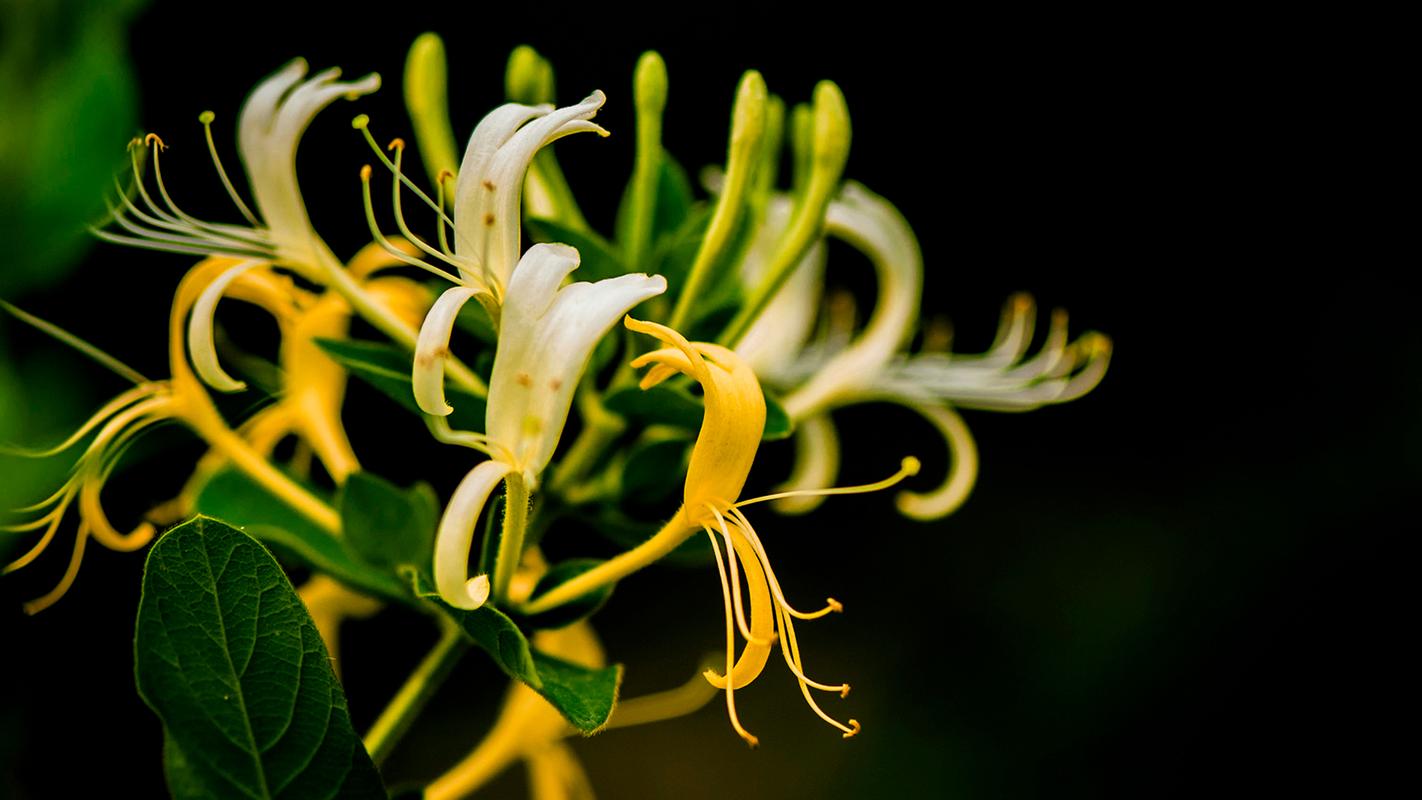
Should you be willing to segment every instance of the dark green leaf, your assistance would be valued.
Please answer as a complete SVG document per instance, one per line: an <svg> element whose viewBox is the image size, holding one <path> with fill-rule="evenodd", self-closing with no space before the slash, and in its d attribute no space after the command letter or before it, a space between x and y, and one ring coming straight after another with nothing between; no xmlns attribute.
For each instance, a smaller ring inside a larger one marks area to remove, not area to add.
<svg viewBox="0 0 1422 800"><path fill-rule="evenodd" d="M677 230L685 221L693 202L691 187L685 171L670 154L663 151L657 183L648 243L654 247L666 236ZM635 179L635 174L627 183L620 201L614 227L617 242L625 244L629 236L631 195ZM645 266L632 271L646 271Z"/></svg>
<svg viewBox="0 0 1422 800"><path fill-rule="evenodd" d="M768 441L780 440L792 436L794 429L793 421L773 393L762 385L766 407L766 417L765 426L762 439Z"/></svg>
<svg viewBox="0 0 1422 800"><path fill-rule="evenodd" d="M594 733L607 723L615 703L622 675L621 665L595 669L569 663L534 650L520 629L507 615L488 604L472 611L457 609L443 602L427 579L417 571L406 569L403 574L412 582L415 593L453 620L474 643L487 652L507 675L523 682L550 702L564 717L584 734Z"/></svg>
<svg viewBox="0 0 1422 800"><path fill-rule="evenodd" d="M371 473L357 472L350 475L340 492L338 505L342 521L342 532L346 543L364 561L374 566L392 568L405 563L421 567L431 562L438 511L438 500L430 486L420 483L409 489L403 489Z"/></svg>
<svg viewBox="0 0 1422 800"><path fill-rule="evenodd" d="M594 281L642 270L631 270L623 263L614 246L592 231L582 231L562 224L554 220L545 218L530 218L525 220L525 224L534 240L541 243L554 242L570 245L578 249L581 259L579 268L574 275L580 281Z"/></svg>
<svg viewBox="0 0 1422 800"><path fill-rule="evenodd" d="M704 412L704 408L699 400L684 392L667 386L656 386L646 390L631 387L613 392L603 400L607 408L631 420L644 424L665 424L692 430L699 430Z"/></svg>
<svg viewBox="0 0 1422 800"><path fill-rule="evenodd" d="M168 532L151 548L146 562L135 637L135 672L139 694L161 719L171 743L167 750L170 789L176 797L327 798L385 798L378 774L350 723L345 699L317 630L282 570L261 545L241 532L215 520L199 517Z"/></svg>
<svg viewBox="0 0 1422 800"><path fill-rule="evenodd" d="M623 498L645 505L659 501L684 484L691 441L687 438L638 443L631 451L621 471L621 493Z"/></svg>
<svg viewBox="0 0 1422 800"><path fill-rule="evenodd" d="M422 415L414 398L412 382L412 355L392 345L354 340L317 339L317 344L334 360L343 366L353 375L368 383L416 415ZM446 396L454 411L448 418L450 425L459 430L483 431L485 426L485 400L446 382Z"/></svg>
<svg viewBox="0 0 1422 800"><path fill-rule="evenodd" d="M624 670L620 663L598 669L589 668L562 660L535 650L533 655L537 670L544 684L538 692L547 700L575 727L586 736L596 733L607 723L615 706Z"/></svg>
<svg viewBox="0 0 1422 800"><path fill-rule="evenodd" d="M521 622L531 629L555 629L565 627L590 616L602 607L611 596L615 585L610 584L545 613L521 618ZM530 601L557 586L603 563L600 559L579 558L564 561L552 566L538 582L530 595Z"/></svg>
<svg viewBox="0 0 1422 800"><path fill-rule="evenodd" d="M291 509L241 472L227 467L212 475L200 488L195 505L198 512L224 521L263 541L284 556L331 576L353 588L393 599L408 601L408 593L404 584L395 575L367 564L354 555L337 539Z"/></svg>
<svg viewBox="0 0 1422 800"><path fill-rule="evenodd" d="M459 329L471 334L486 344L495 344L497 340L497 331L493 322L490 318L487 310L480 302L471 302L465 304L456 318L456 324Z"/></svg>

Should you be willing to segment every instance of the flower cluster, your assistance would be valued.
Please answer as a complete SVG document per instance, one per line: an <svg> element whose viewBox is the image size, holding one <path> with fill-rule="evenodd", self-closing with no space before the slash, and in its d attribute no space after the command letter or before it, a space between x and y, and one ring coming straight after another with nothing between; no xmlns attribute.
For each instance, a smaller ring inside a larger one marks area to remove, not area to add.
<svg viewBox="0 0 1422 800"><path fill-rule="evenodd" d="M816 681L806 673L795 624L845 610L832 598L810 612L793 606L744 507L768 501L785 513L807 512L827 496L885 490L919 473L919 459L906 455L893 475L869 485L833 488L841 455L832 412L859 403L886 402L913 409L943 434L951 460L942 486L898 495L899 510L917 520L944 517L962 504L977 477L977 449L957 410L1022 411L1081 398L1102 380L1110 342L1097 332L1070 337L1065 312L1054 312L1045 338L1032 354L1035 305L1026 294L1009 298L994 344L984 354L956 354L942 325L920 330L924 262L914 232L891 202L843 176L850 145L849 107L833 82L819 83L810 102L788 110L756 71L742 77L733 105L726 164L707 173L710 198L700 202L661 141L668 80L662 58L650 52L638 64L634 81L636 161L614 237L605 237L588 226L549 145L574 133L608 134L593 119L607 99L596 89L575 105L556 106L551 65L531 49L519 48L509 62L508 99L476 125L459 160L446 107L443 45L427 34L411 50L404 88L429 189L405 173L406 141L379 145L366 114L353 122L390 180L389 210L378 207L374 166L358 169L371 242L345 262L314 230L294 168L297 145L314 116L339 98L356 99L380 88L378 75L344 83L334 68L307 78L305 61L295 60L256 87L239 114L237 143L254 202L243 201L218 157L210 111L200 117L217 173L246 224L200 221L175 205L160 169L164 141L151 134L132 145L132 181L118 185L108 225L94 232L106 241L201 257L178 284L169 325L170 379L141 378L45 456L88 442L67 482L10 530L43 534L7 571L34 562L56 536L68 509L77 503L80 520L71 563L59 587L30 605L34 612L56 601L73 582L89 536L112 549L134 550L150 542L161 525L202 509L197 497L213 476L233 470L321 532L314 549L338 546L346 523L300 461L316 458L336 492L364 468L341 421L348 377L375 374L439 441L477 452L440 514L426 562L406 565L416 587L427 578L440 607L452 615L495 608L534 628L549 615L587 606L570 627L533 637L576 661L603 664L586 601L704 533L720 578L725 612L725 663L706 670L699 687L622 703L610 725L641 723L689 712L721 690L733 729L753 746L758 741L740 721L734 695L763 672L777 646L810 709L848 739L862 726L826 713L814 692L848 695L848 683ZM564 570L543 560L538 537L556 536L558 516L626 519L624 474L638 454L670 442L681 505L636 544L596 563ZM168 419L185 425L211 447L181 494L125 535L109 522L98 496L128 442L146 427ZM460 796L514 758L528 759L538 780L570 786L585 778L561 740L567 727L531 689L517 685L491 738L429 791L429 797ZM272 401L232 426L208 392L252 392L220 359L214 319L224 296L269 312L282 334ZM878 299L859 326L850 300L825 286L826 239L833 237L865 253L876 274ZM788 482L772 495L741 498L773 419L780 434L795 436L796 465ZM343 609L364 608L356 592L318 575L306 595L331 643ZM380 370L336 357L331 343L384 349ZM404 212L408 197L429 210L432 230L421 235ZM454 425L459 404L483 402L482 424ZM786 139L794 162L791 188L776 186ZM351 341L354 319L368 323L387 342ZM503 519L482 522L500 486ZM295 437L297 457L276 458L277 444Z"/></svg>

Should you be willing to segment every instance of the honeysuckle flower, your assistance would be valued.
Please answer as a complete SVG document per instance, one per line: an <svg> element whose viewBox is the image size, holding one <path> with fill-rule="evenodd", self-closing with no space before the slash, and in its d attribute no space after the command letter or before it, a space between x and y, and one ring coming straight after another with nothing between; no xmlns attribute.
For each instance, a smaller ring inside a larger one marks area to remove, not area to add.
<svg viewBox="0 0 1422 800"><path fill-rule="evenodd" d="M113 219L126 233L97 230L95 234L106 240L154 249L202 256L226 255L244 264L251 260L282 265L321 283L333 257L311 225L295 173L295 156L301 137L318 112L339 98L353 99L377 90L381 78L373 73L355 81L338 81L341 71L334 67L303 80L309 68L304 59L296 59L262 82L252 92L239 114L237 144L256 205L255 214L235 191L218 156L211 132L212 112L201 115L214 165L232 200L251 226L205 222L183 212L173 202L162 179L159 153L165 148L161 140L151 133L144 141L151 149L154 175L163 203L158 204L146 189L136 148L134 155L134 187L143 207L129 200L125 192L119 191L120 206L113 210Z"/></svg>
<svg viewBox="0 0 1422 800"><path fill-rule="evenodd" d="M622 315L639 303L666 290L663 277L634 273L590 283L561 284L579 266L579 251L566 245L540 244L529 248L510 278L502 309L503 320L496 348L486 413L486 434L447 432L446 437L487 453L492 459L475 467L457 487L441 519L437 536L434 570L437 589L446 603L471 610L483 604L491 592L488 575L468 578L468 560L475 523L493 489L506 480L516 481L524 491L535 488L559 441L577 385L596 344ZM415 390L423 408L444 408L441 357L459 308L477 290L461 288L445 292L428 314L416 355Z"/></svg>
<svg viewBox="0 0 1422 800"><path fill-rule="evenodd" d="M405 143L397 139L390 146L398 155L392 162L376 147L376 151L395 176L392 202L399 228L428 258L397 255L403 261L454 280L459 286L500 303L522 252L520 202L530 164L541 149L564 136L589 131L606 137L609 132L590 120L605 102L605 95L597 90L578 104L557 109L550 105L503 104L485 116L476 127L468 143L457 176L440 175L439 202L431 203L437 215L439 249L410 234L399 200L399 186L406 181L400 159ZM445 214L444 182L454 176L452 218ZM367 189L368 220L378 241L385 240L376 224ZM368 119L361 117L356 124L369 136ZM449 243L444 230L446 224L452 230L453 244ZM457 278L447 274L450 267L457 271ZM362 172L368 187L370 173Z"/></svg>
<svg viewBox="0 0 1422 800"><path fill-rule="evenodd" d="M785 391L784 406L797 424L797 463L786 488L821 485L838 471L838 436L825 414L853 403L881 401L903 405L924 417L945 439L953 463L942 485L926 493L901 492L897 502L907 516L928 520L949 514L965 500L977 476L976 446L955 408L1018 412L1073 400L1089 392L1102 379L1109 359L1109 339L1092 331L1069 343L1066 312L1055 311L1049 333L1036 357L1025 358L1032 339L1034 305L1029 295L1015 295L1009 302L992 348L978 356L929 351L911 355L902 350L916 330L922 287L923 259L911 228L891 203L855 182L848 182L826 212L826 232L863 251L873 264L879 284L878 300L862 331L852 336L840 329L818 342L804 342L805 319L821 268L813 263L799 265L792 281L803 281L794 300L781 293L736 348L745 348L762 375ZM799 495L776 505L783 512L804 512L818 505L818 498ZM774 325L784 325L795 334L786 341L766 345ZM753 247L742 272L754 279L760 256ZM773 237L775 219L771 216L760 236Z"/></svg>
<svg viewBox="0 0 1422 800"><path fill-rule="evenodd" d="M749 684L762 672L777 640L788 669L796 677L809 708L848 738L859 732L860 724L852 718L844 724L823 711L811 693L811 689L847 695L849 685L819 683L805 674L792 619L813 620L843 609L839 602L830 597L824 607L812 612L799 611L787 601L760 537L741 509L745 506L783 497L785 493L739 500L763 434L765 418L764 394L752 369L732 350L715 344L690 342L669 327L627 318L627 328L649 334L666 346L633 359L633 368L650 367L640 384L647 389L677 374L685 374L702 385L705 407L703 422L690 459L681 508L660 532L642 545L612 559L543 594L524 609L535 614L622 577L663 556L695 532L705 532L711 541L722 583L727 639L725 671L706 670L704 677L712 686L725 691L731 726L752 746L759 742L739 721L733 692ZM850 494L884 489L917 472L918 460L906 457L899 472L883 481L863 486L799 491L790 494ZM734 650L737 630L746 643L738 658ZM743 599L741 572L750 594Z"/></svg>
<svg viewBox="0 0 1422 800"><path fill-rule="evenodd" d="M124 367L124 373L138 384L111 400L62 443L42 451L21 451L39 457L66 452L92 434L93 438L81 453L65 483L47 499L17 511L40 514L30 521L4 526L4 530L19 532L44 530L34 546L4 568L7 573L31 564L51 544L70 508L77 506L80 521L68 568L54 590L24 605L27 613L37 613L61 598L75 580L89 537L116 551L134 551L151 542L157 525L146 519L125 534L111 524L101 502L101 491L126 448L140 433L168 420L182 423L291 507L332 533L339 532L340 522L335 513L270 464L228 426L186 361L183 345L184 322L202 293L239 261L226 257L211 257L196 265L179 283L169 320L169 356L172 376L165 380L150 380ZM263 296L262 286L245 287L256 297Z"/></svg>

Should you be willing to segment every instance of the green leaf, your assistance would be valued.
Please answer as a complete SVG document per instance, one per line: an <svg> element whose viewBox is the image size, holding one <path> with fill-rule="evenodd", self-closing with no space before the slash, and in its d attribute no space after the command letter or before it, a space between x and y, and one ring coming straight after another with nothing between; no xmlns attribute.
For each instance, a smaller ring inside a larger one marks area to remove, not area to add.
<svg viewBox="0 0 1422 800"><path fill-rule="evenodd" d="M338 506L342 521L342 531L345 542L362 560L374 566L392 568L405 564L421 567L432 562L435 531L438 514L438 498L428 484L420 483L409 489L403 489L369 472L357 472L350 475L340 492Z"/></svg>
<svg viewBox="0 0 1422 800"><path fill-rule="evenodd" d="M776 396L762 385L766 407L766 420L762 439L766 441L773 441L787 438L793 434L794 430L793 421Z"/></svg>
<svg viewBox="0 0 1422 800"><path fill-rule="evenodd" d="M662 384L646 390L631 387L615 391L604 397L604 406L631 421L647 425L662 424L695 431L699 430L704 414L703 401L683 391ZM767 415L762 439L769 441L783 439L793 434L793 421L775 397L762 387L765 398Z"/></svg>
<svg viewBox="0 0 1422 800"><path fill-rule="evenodd" d="M591 230L581 231L548 218L528 218L524 221L534 241L541 243L554 242L566 244L577 248L581 258L579 268L575 273L576 279L582 281L594 281L643 270L630 270L622 261L614 246Z"/></svg>
<svg viewBox="0 0 1422 800"><path fill-rule="evenodd" d="M406 568L403 575L411 581L415 593L454 621L471 641L487 652L507 675L524 683L544 697L572 724L586 735L594 733L606 724L613 710L623 673L621 665L595 669L572 664L534 650L518 626L506 614L487 604L473 611L458 609L443 602L427 579L417 571Z"/></svg>
<svg viewBox="0 0 1422 800"><path fill-rule="evenodd" d="M655 386L647 390L631 387L612 392L604 400L604 405L610 410L631 420L646 424L664 424L692 430L699 430L704 412L701 401L685 392L666 386Z"/></svg>
<svg viewBox="0 0 1422 800"><path fill-rule="evenodd" d="M151 548L146 561L135 636L135 673L139 694L164 723L170 790L175 797L328 798L386 798L378 773L351 726L344 694L330 666L330 658L311 619L281 569L262 546L243 533L216 520L200 517L170 530Z"/></svg>
<svg viewBox="0 0 1422 800"><path fill-rule="evenodd" d="M656 205L654 214L652 239L654 243L665 236L672 234L679 230L687 218L694 203L692 188L685 169L668 153L664 151L657 189Z"/></svg>
<svg viewBox="0 0 1422 800"><path fill-rule="evenodd" d="M353 375L363 380L418 416L423 416L414 398L412 380L412 356L407 352L392 345L354 340L319 339L315 341L331 358L344 367ZM461 430L484 431L486 400L447 383L446 396L454 411L448 418L451 426Z"/></svg>
<svg viewBox="0 0 1422 800"><path fill-rule="evenodd" d="M526 626L533 629L554 629L566 627L590 616L600 609L610 597L614 588L614 584L609 584L543 614L521 617L520 621ZM603 563L601 559L578 558L564 561L552 566L538 582L529 597L530 602L555 587Z"/></svg>
<svg viewBox="0 0 1422 800"><path fill-rule="evenodd" d="M291 509L241 472L230 467L217 471L200 487L195 504L197 512L226 522L261 540L284 556L331 576L353 588L408 603L409 594L403 582L390 572L373 567L354 555L343 543Z"/></svg>
<svg viewBox="0 0 1422 800"><path fill-rule="evenodd" d="M674 439L639 443L631 449L620 473L622 497L643 505L654 503L664 498L683 485L687 469L688 454L692 443L687 437L679 436Z"/></svg>

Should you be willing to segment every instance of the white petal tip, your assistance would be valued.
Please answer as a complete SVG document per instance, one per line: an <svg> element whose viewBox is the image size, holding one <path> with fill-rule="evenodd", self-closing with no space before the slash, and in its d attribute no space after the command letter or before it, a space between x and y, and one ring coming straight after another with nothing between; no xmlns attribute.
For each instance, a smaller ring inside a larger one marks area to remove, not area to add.
<svg viewBox="0 0 1422 800"><path fill-rule="evenodd" d="M479 575L468 580L465 585L464 597L452 598L451 604L464 610L475 610L481 607L488 599L490 592L490 583L487 575Z"/></svg>

